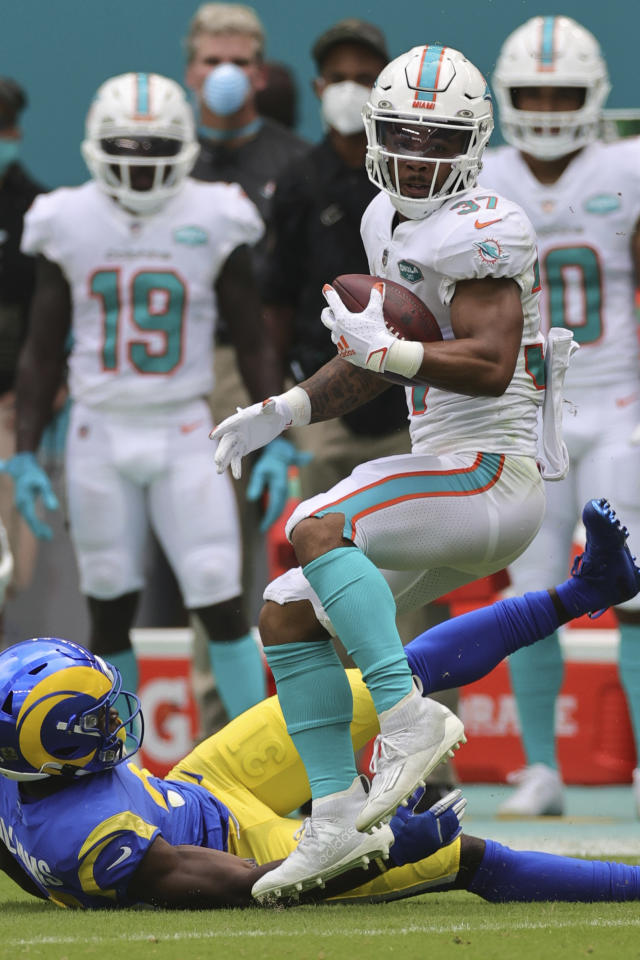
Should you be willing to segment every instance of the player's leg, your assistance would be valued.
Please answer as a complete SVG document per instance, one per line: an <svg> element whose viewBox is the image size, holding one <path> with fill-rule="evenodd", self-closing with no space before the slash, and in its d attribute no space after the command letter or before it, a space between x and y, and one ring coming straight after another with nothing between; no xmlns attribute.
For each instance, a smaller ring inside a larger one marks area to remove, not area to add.
<svg viewBox="0 0 640 960"><path fill-rule="evenodd" d="M469 878L464 888L493 903L506 902L562 901L575 902L599 902L632 901L640 899L640 867L618 863L579 859L531 851L513 850L492 840L486 840L482 859Z"/></svg>
<svg viewBox="0 0 640 960"><path fill-rule="evenodd" d="M250 631L241 596L241 541L235 501L229 475L217 475L212 460L207 431L209 409L203 404L190 404L188 410L174 413L166 424L167 440L167 460L164 471L155 478L149 488L149 509L154 528L176 575L187 609L197 616L206 632L211 665L222 702L229 717L233 718L266 696L266 678L260 651ZM184 433L179 429L183 422L196 422L198 418L203 420L202 428Z"/></svg>
<svg viewBox="0 0 640 960"><path fill-rule="evenodd" d="M563 810L563 790L557 763L555 735L555 704L562 684L564 669L558 633L555 629L534 646L522 649L509 658L510 680L517 706L526 767L510 777L519 785L499 808L500 816L561 814ZM550 587L564 579L567 572L573 531L579 517L580 504L576 499L573 475L564 480L546 484L547 507L544 521L533 543L508 567L513 588L517 593Z"/></svg>
<svg viewBox="0 0 640 960"><path fill-rule="evenodd" d="M425 694L473 682L488 673L503 659L521 649L541 641L563 624L577 617L623 603L638 594L640 587L640 572L634 562L627 544L626 528L606 501L588 501L583 510L586 538L585 551L576 561L570 578L551 590L525 593L522 597L511 597L437 625L410 642L405 649L413 672L422 680Z"/></svg>
<svg viewBox="0 0 640 960"><path fill-rule="evenodd" d="M72 410L67 451L66 477L71 536L79 568L81 591L88 599L91 622L91 649L111 661L120 671L125 689L136 692L138 679L136 661L131 645L129 632L133 621L139 592L143 585L143 555L147 524L144 491L138 484L124 475L117 464L116 449L122 456L130 448L131 438L101 414L76 404Z"/></svg>
<svg viewBox="0 0 640 960"><path fill-rule="evenodd" d="M504 565L534 534L540 522L543 501L539 477L529 464L481 454L476 458L395 458L364 465L329 493L300 505L288 524L305 575L333 628L363 673L379 714L384 742L380 744L379 771L356 824L361 830L388 817L398 804L463 737L460 721L443 707L421 697L417 689L401 695L411 675L396 629L393 596L377 567L416 569L442 565L449 555L469 580ZM345 805L344 822L352 816L350 789L356 790L352 762L336 765L336 757L346 757L351 706L347 687L336 656L328 641L283 642L282 620L270 612L261 617L261 632L290 732L304 760L312 787L314 819L338 796ZM385 766L402 768L388 775ZM352 540L359 549L343 545Z"/></svg>

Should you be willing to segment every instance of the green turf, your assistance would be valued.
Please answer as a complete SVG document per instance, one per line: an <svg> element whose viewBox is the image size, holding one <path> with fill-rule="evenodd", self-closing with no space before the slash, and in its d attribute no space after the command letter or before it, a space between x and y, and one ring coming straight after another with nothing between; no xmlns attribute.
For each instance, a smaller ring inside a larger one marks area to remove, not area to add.
<svg viewBox="0 0 640 960"><path fill-rule="evenodd" d="M0 957L57 960L112 957L133 960L211 960L212 956L269 960L348 960L394 956L407 960L460 957L475 960L550 960L577 957L640 957L638 941L640 922L638 904L533 904L491 905L468 893L437 894L395 903L370 906L307 907L288 910L263 910L196 912L136 911L96 912L64 911L29 898L0 874L1 927Z"/></svg>

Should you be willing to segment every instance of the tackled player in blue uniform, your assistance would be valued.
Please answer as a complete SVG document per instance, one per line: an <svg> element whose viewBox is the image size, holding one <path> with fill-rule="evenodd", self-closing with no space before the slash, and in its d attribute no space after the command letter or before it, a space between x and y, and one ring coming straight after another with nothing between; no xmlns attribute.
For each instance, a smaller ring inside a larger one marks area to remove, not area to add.
<svg viewBox="0 0 640 960"><path fill-rule="evenodd" d="M278 865L293 848L296 822L288 817L309 796L309 783L275 697L254 706L191 752L162 780L134 764L143 729L139 700L123 690L117 668L66 639L38 638L20 643L0 653L0 867L28 892L61 906L124 907L139 903L196 908L249 905L255 881ZM466 800L456 791L425 812L415 796L385 826L390 856L349 866L331 877L322 888L301 892L299 902L337 898L352 901L390 900L432 890L467 889L492 902L547 900L640 900L640 867L511 850L493 841L462 835L460 825ZM606 501L592 501L583 510L588 543L569 580L554 589L511 598L439 625L414 640L407 648L408 659L426 694L476 680L507 655L530 644L573 617L597 611L635 595L640 588L640 574L626 546L627 533ZM357 750L379 729L373 702L357 670L349 673L354 699L353 744Z"/></svg>

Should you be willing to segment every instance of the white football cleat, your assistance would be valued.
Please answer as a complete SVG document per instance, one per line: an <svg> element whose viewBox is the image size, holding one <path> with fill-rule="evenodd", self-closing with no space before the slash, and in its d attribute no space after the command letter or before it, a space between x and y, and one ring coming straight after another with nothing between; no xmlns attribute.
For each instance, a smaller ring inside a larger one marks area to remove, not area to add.
<svg viewBox="0 0 640 960"><path fill-rule="evenodd" d="M497 817L503 819L512 819L545 816L561 816L564 812L564 800L563 785L558 771L542 763L536 763L508 775L507 782L518 784L517 788L498 808Z"/></svg>
<svg viewBox="0 0 640 960"><path fill-rule="evenodd" d="M359 866L367 867L370 861L379 858L387 859L394 836L390 827L386 826L365 836L356 830L354 821L366 795L362 781L358 776L347 790L313 801L311 817L306 819L295 836L299 839L298 846L280 865L257 880L252 889L252 896L259 901L269 898L277 899L322 886L326 881Z"/></svg>
<svg viewBox="0 0 640 960"><path fill-rule="evenodd" d="M375 741L371 770L374 775L368 796L355 822L358 830L366 831L389 820L399 805L409 797L418 786L424 786L426 778L436 766L448 757L453 757L455 749L466 742L462 721L445 706L429 698L422 698L420 681L414 677L415 686L412 691L396 704L379 715L380 733Z"/></svg>

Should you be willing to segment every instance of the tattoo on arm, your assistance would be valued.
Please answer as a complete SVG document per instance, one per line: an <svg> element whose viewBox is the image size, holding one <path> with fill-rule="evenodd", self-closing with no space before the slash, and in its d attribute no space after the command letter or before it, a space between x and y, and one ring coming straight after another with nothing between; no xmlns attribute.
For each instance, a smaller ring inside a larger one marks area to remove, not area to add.
<svg viewBox="0 0 640 960"><path fill-rule="evenodd" d="M327 363L308 379L300 384L310 396L312 410L311 423L315 422L329 420L350 412L387 390L392 385L378 375L357 367L337 357Z"/></svg>

